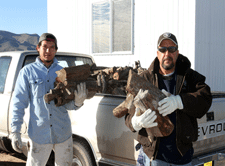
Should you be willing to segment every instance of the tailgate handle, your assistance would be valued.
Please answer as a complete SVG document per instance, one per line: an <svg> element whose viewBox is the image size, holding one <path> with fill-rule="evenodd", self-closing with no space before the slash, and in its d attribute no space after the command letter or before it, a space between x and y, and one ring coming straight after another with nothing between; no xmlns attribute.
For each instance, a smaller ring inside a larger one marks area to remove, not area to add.
<svg viewBox="0 0 225 166"><path fill-rule="evenodd" d="M207 121L213 121L214 119L214 112L207 112L206 117L207 117Z"/></svg>

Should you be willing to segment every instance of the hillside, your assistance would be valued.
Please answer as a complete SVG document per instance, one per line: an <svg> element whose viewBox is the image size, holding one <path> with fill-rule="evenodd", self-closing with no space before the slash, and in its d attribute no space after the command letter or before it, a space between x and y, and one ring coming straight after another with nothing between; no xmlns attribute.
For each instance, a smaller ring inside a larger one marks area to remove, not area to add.
<svg viewBox="0 0 225 166"><path fill-rule="evenodd" d="M16 51L31 50L35 50L38 43L39 37L39 35L35 34L16 34L6 31L1 31L0 29L0 52L7 51Z"/></svg>

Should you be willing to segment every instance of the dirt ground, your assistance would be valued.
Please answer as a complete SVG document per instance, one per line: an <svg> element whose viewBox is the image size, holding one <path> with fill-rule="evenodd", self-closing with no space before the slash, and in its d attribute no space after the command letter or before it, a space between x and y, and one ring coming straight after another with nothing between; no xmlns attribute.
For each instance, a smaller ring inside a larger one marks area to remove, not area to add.
<svg viewBox="0 0 225 166"><path fill-rule="evenodd" d="M15 153L8 153L0 150L0 166L25 166L26 164L26 157L24 155ZM225 161L221 161L217 163L217 166L225 166Z"/></svg>
<svg viewBox="0 0 225 166"><path fill-rule="evenodd" d="M25 166L26 164L26 157L24 155L20 154L12 153L8 153L0 150L0 166Z"/></svg>

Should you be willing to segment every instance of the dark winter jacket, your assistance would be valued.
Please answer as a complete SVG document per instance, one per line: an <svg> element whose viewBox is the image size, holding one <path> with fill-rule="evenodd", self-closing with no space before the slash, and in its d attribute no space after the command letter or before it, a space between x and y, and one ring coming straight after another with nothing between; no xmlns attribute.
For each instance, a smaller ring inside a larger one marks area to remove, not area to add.
<svg viewBox="0 0 225 166"><path fill-rule="evenodd" d="M198 136L198 129L197 118L203 117L209 109L211 105L212 101L212 96L210 91L210 87L205 83L205 77L197 72L190 68L191 64L187 57L183 56L184 55L179 54L176 64L177 77L176 84L176 95L180 95L184 106L182 110L176 110L176 144L179 152L183 155L193 146L193 142L197 140ZM138 134L138 141L143 147L144 152L147 154L150 159L154 159L157 154L159 143L160 138L155 137L151 138L152 142L151 143L149 139L146 131L143 127ZM158 87L158 81L157 74L159 70L159 62L156 57L150 66L148 70L145 71L140 75L149 81L157 87ZM128 113L125 118L126 118L126 124L131 130L131 131L135 132L132 126L131 121L135 111L135 109L131 109Z"/></svg>

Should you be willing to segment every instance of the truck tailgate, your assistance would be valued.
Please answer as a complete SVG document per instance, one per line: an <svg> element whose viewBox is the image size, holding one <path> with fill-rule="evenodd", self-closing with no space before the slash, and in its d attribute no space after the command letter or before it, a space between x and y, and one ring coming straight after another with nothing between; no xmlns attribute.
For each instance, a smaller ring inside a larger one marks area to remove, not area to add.
<svg viewBox="0 0 225 166"><path fill-rule="evenodd" d="M209 156L207 160L217 160L219 156L216 152L220 151L225 150L225 115L224 111L225 107L225 97L221 95L222 96L216 96L216 98L214 93L214 95L212 105L211 107L205 116L200 119L198 119L198 135L199 135L198 139L194 144L194 157L203 158L201 157L206 158L206 154L210 154L207 156Z"/></svg>

